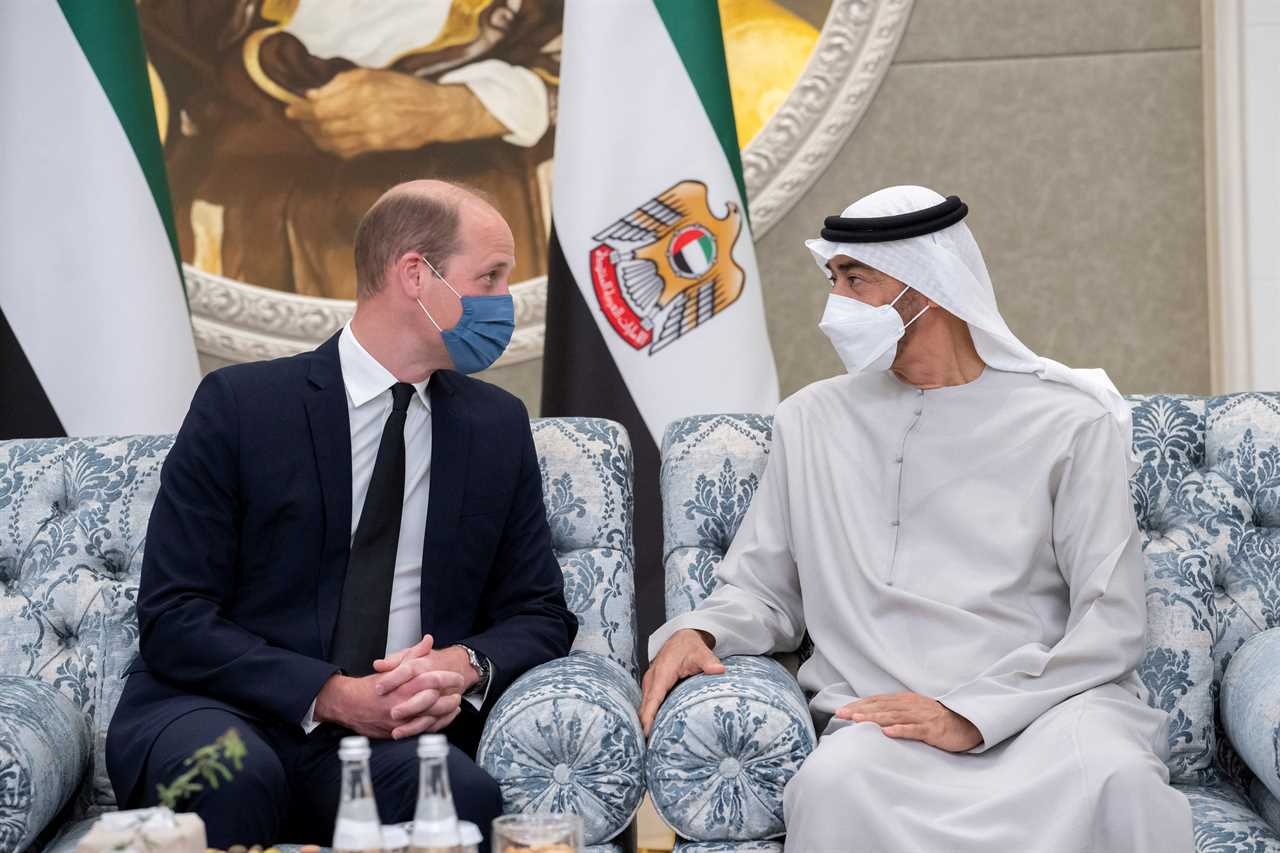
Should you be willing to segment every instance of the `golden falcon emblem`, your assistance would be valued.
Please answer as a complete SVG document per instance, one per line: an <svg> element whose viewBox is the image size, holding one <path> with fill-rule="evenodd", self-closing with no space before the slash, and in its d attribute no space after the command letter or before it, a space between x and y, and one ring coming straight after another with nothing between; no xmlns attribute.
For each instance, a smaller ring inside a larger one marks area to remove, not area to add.
<svg viewBox="0 0 1280 853"><path fill-rule="evenodd" d="M714 317L738 299L744 289L745 273L731 255L742 228L742 211L735 202L726 202L726 215L717 218L710 210L706 183L686 179L649 200L594 236L597 245L590 252L591 277L599 304L614 330L633 348L655 354Z"/></svg>

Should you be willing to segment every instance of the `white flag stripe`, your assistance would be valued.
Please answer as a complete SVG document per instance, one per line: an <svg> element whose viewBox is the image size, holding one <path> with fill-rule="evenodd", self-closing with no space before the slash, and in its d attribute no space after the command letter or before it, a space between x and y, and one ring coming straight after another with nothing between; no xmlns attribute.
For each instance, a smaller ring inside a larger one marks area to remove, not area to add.
<svg viewBox="0 0 1280 853"><path fill-rule="evenodd" d="M776 372L768 340L753 244L745 222L732 256L746 274L746 291L717 315L651 355L648 348L634 349L614 330L601 309L592 284L590 254L600 235L622 216L684 180L705 182L712 215L723 218L730 202L744 209L733 175L693 84L651 0L601 3L590 0L569 0L565 10L553 208L557 236L571 271L643 418L658 443L668 422L692 414L726 412L772 412L778 401ZM704 317L710 310L710 289L697 309Z"/></svg>
<svg viewBox="0 0 1280 853"><path fill-rule="evenodd" d="M15 3L0 15L0 106L5 116L0 132L0 304L68 435L172 432L179 426L200 376L188 316L172 252L159 211L119 120L58 6L52 2Z"/></svg>

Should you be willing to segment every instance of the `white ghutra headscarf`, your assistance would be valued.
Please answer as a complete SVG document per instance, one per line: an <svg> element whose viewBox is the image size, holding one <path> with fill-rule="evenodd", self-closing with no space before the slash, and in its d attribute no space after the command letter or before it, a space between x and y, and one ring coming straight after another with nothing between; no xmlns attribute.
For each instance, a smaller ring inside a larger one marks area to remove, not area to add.
<svg viewBox="0 0 1280 853"><path fill-rule="evenodd" d="M1132 419L1129 407L1103 369L1073 369L1051 359L1036 355L1012 333L998 309L992 284L980 250L965 222L961 221L928 234L883 242L833 242L822 238L805 241L819 267L826 273L828 260L843 254L903 282L967 323L980 358L991 367L1004 371L1033 373L1042 380L1063 383L1087 392L1111 413L1128 447L1132 448ZM932 208L946 201L942 195L920 186L898 186L879 190L851 204L840 216L861 219L907 214ZM1129 463L1130 473L1137 464L1131 448Z"/></svg>

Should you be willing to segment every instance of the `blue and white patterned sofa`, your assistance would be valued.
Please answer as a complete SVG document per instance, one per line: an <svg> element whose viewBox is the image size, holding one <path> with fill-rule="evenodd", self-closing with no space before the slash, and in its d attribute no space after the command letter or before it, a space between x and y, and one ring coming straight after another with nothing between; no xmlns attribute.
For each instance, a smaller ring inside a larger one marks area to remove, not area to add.
<svg viewBox="0 0 1280 853"><path fill-rule="evenodd" d="M1135 445L1142 461L1130 484L1143 537L1148 577L1148 651L1140 671L1152 703L1171 711L1169 766L1172 780L1191 802L1200 853L1280 853L1280 628L1280 596L1280 395L1255 393L1210 397L1166 396L1132 397ZM646 758L647 785L659 813L681 837L679 851L778 851L783 844L782 790L817 741L806 703L793 676L795 658L729 658L725 676L698 676L679 684L658 713ZM758 485L771 441L771 418L756 416L702 416L676 422L667 429L662 451L667 616L691 610L715 587L714 573Z"/></svg>
<svg viewBox="0 0 1280 853"><path fill-rule="evenodd" d="M171 436L141 437L0 441L0 853L25 849L69 852L95 816L116 806L102 759L106 728L123 686L120 674L137 650L136 596L147 522ZM543 419L533 424L554 547L564 569L567 601L581 623L572 656L535 669L516 682L494 708L479 748L479 762L501 782L507 811L572 811L582 814L593 852L620 850L611 840L630 825L643 797L644 742L636 714L639 698L636 663L632 522L632 453L626 433L614 423L590 419Z"/></svg>

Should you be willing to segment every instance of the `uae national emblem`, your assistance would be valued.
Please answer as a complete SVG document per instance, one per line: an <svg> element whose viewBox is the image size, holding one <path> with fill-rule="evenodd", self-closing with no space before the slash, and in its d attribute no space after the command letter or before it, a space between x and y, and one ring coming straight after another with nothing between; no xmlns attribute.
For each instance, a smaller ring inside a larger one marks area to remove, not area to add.
<svg viewBox="0 0 1280 853"><path fill-rule="evenodd" d="M636 208L593 237L599 244L590 251L591 276L599 303L614 330L636 350L648 347L651 356L718 314L738 299L744 287L745 274L732 258L732 250L742 230L742 214L737 204L728 202L725 217L714 217L708 205L708 190L703 182L690 180L679 183Z"/></svg>

